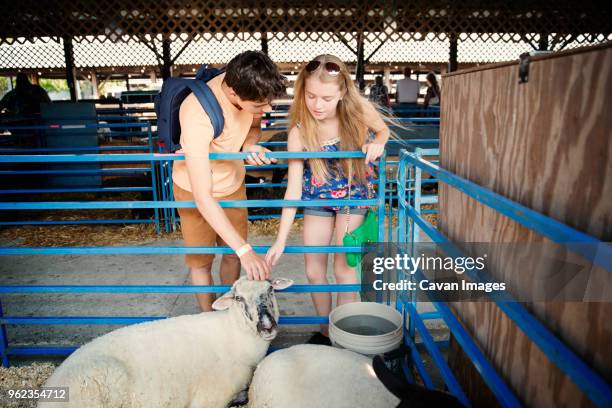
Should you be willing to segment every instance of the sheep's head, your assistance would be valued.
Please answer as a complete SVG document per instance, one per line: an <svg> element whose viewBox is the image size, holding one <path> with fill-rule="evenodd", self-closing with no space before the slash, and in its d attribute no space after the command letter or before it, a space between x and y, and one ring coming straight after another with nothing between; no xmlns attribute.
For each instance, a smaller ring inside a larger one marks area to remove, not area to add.
<svg viewBox="0 0 612 408"><path fill-rule="evenodd" d="M248 327L257 332L260 337L267 341L274 339L277 334L277 327L279 316L279 312L277 302L274 294L274 290L282 290L292 285L294 281L284 278L278 278L271 280L265 280L261 281L253 280L249 280L245 276L234 283L231 290L215 301L212 306L216 310L224 310L231 307L240 311Z"/></svg>

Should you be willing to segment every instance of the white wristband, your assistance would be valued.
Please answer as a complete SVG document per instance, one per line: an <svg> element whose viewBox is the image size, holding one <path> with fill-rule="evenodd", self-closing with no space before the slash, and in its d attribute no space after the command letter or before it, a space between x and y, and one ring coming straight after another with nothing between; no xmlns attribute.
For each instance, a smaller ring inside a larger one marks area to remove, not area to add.
<svg viewBox="0 0 612 408"><path fill-rule="evenodd" d="M235 251L237 256L240 258L245 254L250 251L252 250L252 249L251 245L247 243L242 246Z"/></svg>

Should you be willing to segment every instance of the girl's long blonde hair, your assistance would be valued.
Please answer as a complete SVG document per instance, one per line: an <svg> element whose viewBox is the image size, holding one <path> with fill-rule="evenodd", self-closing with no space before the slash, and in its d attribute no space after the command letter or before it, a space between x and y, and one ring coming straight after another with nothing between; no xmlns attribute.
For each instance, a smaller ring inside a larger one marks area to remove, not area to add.
<svg viewBox="0 0 612 408"><path fill-rule="evenodd" d="M314 60L320 61L320 67L311 73L303 68L299 74L295 84L294 99L289 112L291 129L299 124L301 140L307 151L320 151L321 146L318 137L318 127L316 119L312 116L305 103L305 84L307 79L314 76L324 83L336 83L344 94L337 106L337 112L339 119L339 128L340 150L345 151L361 150L366 141L368 127L364 116L363 103L371 103L364 98L360 94L353 82L346 66L340 59L332 55L325 54L317 56ZM365 179L365 167L363 158L341 159L344 174L349 175L349 162L355 178L363 183ZM328 181L329 173L325 159L309 159L314 176L320 181ZM341 68L338 75L331 76L323 66L328 62L333 62Z"/></svg>

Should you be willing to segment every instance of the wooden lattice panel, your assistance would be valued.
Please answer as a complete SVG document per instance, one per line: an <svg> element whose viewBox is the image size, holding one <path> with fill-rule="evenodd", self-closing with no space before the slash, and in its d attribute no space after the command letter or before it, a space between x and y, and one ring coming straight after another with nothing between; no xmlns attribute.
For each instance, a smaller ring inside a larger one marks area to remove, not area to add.
<svg viewBox="0 0 612 408"><path fill-rule="evenodd" d="M545 46L549 51L600 43L612 39L612 17L608 8L598 8L588 3L537 1L518 5L504 2L495 3L410 0L405 1L369 0L311 2L293 1L125 0L74 0L68 1L0 0L0 70L58 68L64 66L60 46L65 38L73 39L76 67L161 67L162 40L170 41L173 64L224 63L232 56L246 49L259 49L262 35L268 38L269 53L277 62L303 62L322 52L335 53L348 63L356 60L357 39L363 37L366 63L443 63L447 61L451 38L458 38L458 61L466 64L514 60L521 53Z"/></svg>
<svg viewBox="0 0 612 408"><path fill-rule="evenodd" d="M542 33L556 33L575 36L586 33L595 35L611 33L612 17L608 7L599 7L591 2L556 1L506 2L408 0L404 1L384 0L330 0L323 2L244 0L163 0L159 1L141 0L73 0L67 1L1 0L0 42L26 41L41 37L71 37L100 36L112 41L123 41L126 35L139 40L145 35L164 35L181 34L189 38L208 33L230 36L240 33L248 37L265 31L277 38L283 38L290 33L301 33L300 39L325 40L332 33L347 33L351 37L363 33L373 33L379 40L416 38L433 32L443 40L447 34L473 33L486 37L494 33L516 33L509 41L535 40Z"/></svg>
<svg viewBox="0 0 612 408"><path fill-rule="evenodd" d="M119 71L128 67L141 67L148 71L152 69L159 71L157 58L149 47L153 42L150 36L144 36L140 42L129 37L122 41L111 42L103 37L77 37L73 39L75 67L80 68L113 67ZM385 42L367 34L364 46L366 58L370 56L369 63L374 64L386 63L393 64L447 63L449 53L449 40L431 33L419 39L388 38ZM189 42L177 35L171 42L171 55L175 56L186 46L175 62L175 66L198 65L202 63L223 64L242 51L261 48L259 33L243 40L241 35L203 34ZM282 38L277 38L268 33L268 48L270 57L277 63L305 63L320 53L332 53L348 63L356 63L356 56L352 50L356 49L357 43L355 39L346 42L351 50L332 33L319 33L326 41L312 40L304 33L293 33ZM63 44L62 39L40 38L26 43L0 44L0 72L51 70L65 67ZM506 41L512 34L501 34L485 37L464 34L458 37L458 62L472 64L516 60L520 54L535 48L528 42ZM595 44L612 40L612 35L601 35L586 39L595 41L586 44ZM567 49L585 45L583 40L565 44ZM160 40L155 39L155 47L161 53Z"/></svg>

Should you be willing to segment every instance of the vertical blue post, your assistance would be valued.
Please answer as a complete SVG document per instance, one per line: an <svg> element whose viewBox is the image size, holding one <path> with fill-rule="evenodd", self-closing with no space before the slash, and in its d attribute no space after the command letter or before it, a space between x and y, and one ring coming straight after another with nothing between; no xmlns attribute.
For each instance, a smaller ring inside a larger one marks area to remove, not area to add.
<svg viewBox="0 0 612 408"><path fill-rule="evenodd" d="M387 200L388 208L388 219L387 242L393 242L393 209L394 199L393 197L395 189L395 180L390 180L388 192L388 202Z"/></svg>
<svg viewBox="0 0 612 408"><path fill-rule="evenodd" d="M164 161L159 163L163 168L163 175L161 178L162 187L164 191L164 200L169 200L171 188L170 185L170 177L169 173L171 166L172 162ZM165 215L165 219L164 223L166 231L171 231L170 221L171 215L171 209L166 208L164 213Z"/></svg>
<svg viewBox="0 0 612 408"><path fill-rule="evenodd" d="M406 161L401 160L401 151L397 178L396 183L396 187L398 198L398 219L397 240L398 248L400 249L405 248L406 236L406 208L403 201L406 200ZM403 312L403 303L398 295L396 301L396 309ZM397 280L400 281L400 275L401 273L398 269L397 274Z"/></svg>
<svg viewBox="0 0 612 408"><path fill-rule="evenodd" d="M168 211L170 218L170 222L172 227L172 231L176 231L178 222L177 209L175 208L169 208ZM174 201L175 200L172 187L172 171L173 167L170 165L168 169L168 179L170 180L170 184L168 186L168 197L170 201Z"/></svg>
<svg viewBox="0 0 612 408"><path fill-rule="evenodd" d="M420 167L416 166L415 167L414 195L414 207L415 211L419 214L421 213L421 203L422 181L422 171ZM420 242L420 229L413 220L413 242ZM421 157L421 152L422 148L415 148L415 153L417 157Z"/></svg>
<svg viewBox="0 0 612 408"><path fill-rule="evenodd" d="M379 160L379 184L378 188L379 192L378 197L378 217L379 221L378 242L384 242L384 227L385 207L386 175L386 152L385 150Z"/></svg>
<svg viewBox="0 0 612 408"><path fill-rule="evenodd" d="M157 179L156 169L156 165L155 161L150 161L150 170L152 185L152 192L153 200L156 204L158 202ZM156 233L160 235L160 212L159 208L154 208L155 227ZM154 154L153 146L151 125L149 121L147 129L149 153Z"/></svg>
<svg viewBox="0 0 612 408"><path fill-rule="evenodd" d="M404 202L409 200L410 198L406 196L406 177L407 173L406 169L407 163L405 160L400 160L398 172L397 183L398 205L398 244L406 244L406 206Z"/></svg>
<svg viewBox="0 0 612 408"><path fill-rule="evenodd" d="M384 242L385 233L384 226L386 189L386 152L385 150L379 160L379 169L378 192L378 231L377 242L381 243ZM380 291L376 291L376 302L382 302L382 295ZM387 302L389 302L389 298L387 295ZM384 273L382 276L384 277Z"/></svg>
<svg viewBox="0 0 612 408"><path fill-rule="evenodd" d="M391 246L393 242L393 230L396 225L393 218L394 214L394 200L396 201L398 200L393 198L397 191L396 187L397 179L397 166L393 169L391 169L390 173L389 193L388 191L389 196L388 205L389 206L388 213L388 231L387 240ZM400 282L399 281L399 274L396 274L396 281ZM396 295L396 305L397 303L397 298L400 297ZM396 207L399 209L399 206Z"/></svg>
<svg viewBox="0 0 612 408"><path fill-rule="evenodd" d="M160 173L159 179L160 189L162 197L162 201L167 201L167 194L164 182L165 178L165 161L160 161L158 165L159 165L159 169ZM170 232L168 226L168 212L166 208L162 209L164 228L165 232Z"/></svg>
<svg viewBox="0 0 612 408"><path fill-rule="evenodd" d="M397 180L390 179L387 183L388 187L387 192L387 198L386 204L388 205L387 214L388 219L387 236L387 241L392 243L393 239L393 195L394 187L397 181ZM391 167L390 163L388 167Z"/></svg>
<svg viewBox="0 0 612 408"><path fill-rule="evenodd" d="M422 177L422 170L418 166L414 166L414 200L413 207L417 213L421 214ZM412 219L412 236L411 234L412 242L412 255L414 255L414 247L415 243L420 242L420 230L417 224ZM413 319L411 317L409 327L409 334L413 341L415 340L415 328ZM417 300L414 292L410 295L411 304L415 311L417 310ZM417 156L421 157L422 148L416 147L414 151ZM411 273L410 280L414 283L414 275Z"/></svg>
<svg viewBox="0 0 612 408"><path fill-rule="evenodd" d="M408 162L404 159L405 149L400 150L397 188L398 198L398 245L400 250L404 251L408 249L408 240L407 229L411 229L408 223L407 208L410 204L411 200L411 186L410 186L412 174L412 167L408 167ZM412 361L408 363L411 365L418 364L422 365L414 345L414 329L412 320L407 310L405 303L410 300L413 293L411 292L406 296L399 299L404 325L404 344L408 346L411 350L410 357ZM397 274L402 274L398 269ZM425 371L424 368L418 372ZM424 380L428 377L424 376Z"/></svg>
<svg viewBox="0 0 612 408"><path fill-rule="evenodd" d="M9 361L7 351L8 353L8 338L6 329L6 325L4 323L0 325L0 354L2 358L2 366L8 368L9 366ZM4 317L1 301L0 302L0 317Z"/></svg>
<svg viewBox="0 0 612 408"><path fill-rule="evenodd" d="M385 237L385 241L389 244L386 246L390 247L390 243L392 242L393 212L392 207L392 189L390 183L386 182L385 185L385 203L387 218L386 216L387 224L387 233ZM387 305L390 305L391 299L391 291L387 289ZM382 223L384 224L385 219ZM385 173L386 175L386 168Z"/></svg>
<svg viewBox="0 0 612 408"><path fill-rule="evenodd" d="M406 207L403 208L404 216L407 211L407 207L416 200L414 187L414 183L416 179L415 170L415 166L410 165L409 169L410 175L408 183L402 185L403 190L408 192L408 196L406 202ZM410 251L410 255L414 256L414 245L415 223L411 217L406 218L406 223L410 222L409 227L409 234L403 242L406 249ZM415 340L415 329L413 320L409 317L408 331L408 335L413 343ZM416 309L416 302L415 304L416 295L414 291L410 291L408 301L414 304ZM414 283L414 275L410 273L410 281ZM409 152L402 150L402 159ZM408 162L404 160L404 164Z"/></svg>
<svg viewBox="0 0 612 408"><path fill-rule="evenodd" d="M406 206L403 210L407 211L406 207L411 205L414 201L414 177L415 179L414 170L414 166L410 165L407 170L408 174L408 178L407 183L402 186L407 192ZM414 224L413 220L409 216L406 220L408 231L408 235L404 238L406 238L405 242L407 246L411 251L413 250L414 234L413 226ZM403 152L407 153L406 151Z"/></svg>

